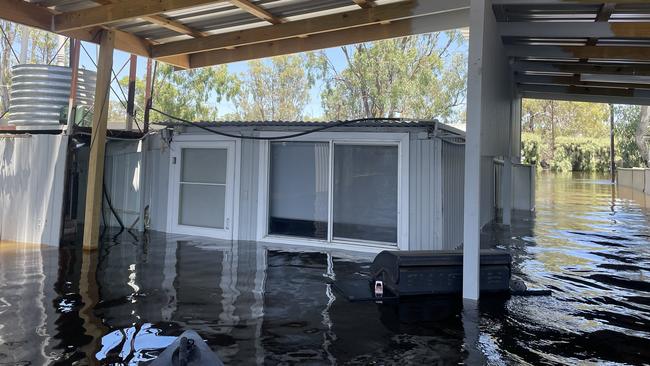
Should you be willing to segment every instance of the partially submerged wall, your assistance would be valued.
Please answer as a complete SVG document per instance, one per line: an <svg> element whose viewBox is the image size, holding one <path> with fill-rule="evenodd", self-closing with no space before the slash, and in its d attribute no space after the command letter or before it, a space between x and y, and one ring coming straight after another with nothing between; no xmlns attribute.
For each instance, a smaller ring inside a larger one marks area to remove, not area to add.
<svg viewBox="0 0 650 366"><path fill-rule="evenodd" d="M0 240L55 245L59 244L61 229L62 205L64 188L66 153L68 138L63 135L23 135L5 135L0 137Z"/></svg>

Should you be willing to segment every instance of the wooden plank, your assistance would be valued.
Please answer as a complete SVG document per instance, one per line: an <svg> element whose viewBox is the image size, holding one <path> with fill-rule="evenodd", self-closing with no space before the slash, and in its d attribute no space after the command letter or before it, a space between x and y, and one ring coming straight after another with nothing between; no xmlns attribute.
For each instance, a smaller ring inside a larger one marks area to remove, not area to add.
<svg viewBox="0 0 650 366"><path fill-rule="evenodd" d="M469 1L465 0L453 1L406 1L394 4L380 6L370 9L361 9L276 25L214 35L198 39L170 42L152 47L152 57L157 58L174 55L239 47L252 44L306 36L312 37L321 33L350 29L363 26L397 20L466 9L469 9ZM460 27L469 25L469 16L457 26ZM356 32L349 31L348 34L353 38Z"/></svg>
<svg viewBox="0 0 650 366"><path fill-rule="evenodd" d="M499 24L499 32L502 37L524 37L547 38L614 38L618 37L625 38L646 38L650 37L650 23L646 22L615 22L611 23L605 22L504 22Z"/></svg>
<svg viewBox="0 0 650 366"><path fill-rule="evenodd" d="M46 31L51 31L51 26L53 15L49 9L20 0L0 0L0 18ZM145 57L149 57L151 44L149 41L138 37L132 34L117 30L114 30L115 38L115 48ZM103 29L99 27L90 28L59 32L62 35L93 43L99 43L101 33ZM183 67L183 65L174 65L176 66Z"/></svg>
<svg viewBox="0 0 650 366"><path fill-rule="evenodd" d="M0 0L0 9L3 9L0 13L0 18L24 25L42 29L48 29L51 23L52 17L51 13L45 8L28 3L22 0Z"/></svg>
<svg viewBox="0 0 650 366"><path fill-rule="evenodd" d="M650 89L650 84L646 84L641 82L636 83L624 82L614 82L592 81L584 81L578 76L561 76L539 75L516 75L516 82L520 84L541 85L566 85L581 86L599 88L626 89Z"/></svg>
<svg viewBox="0 0 650 366"><path fill-rule="evenodd" d="M240 47L233 50L224 49L194 54L190 55L190 67L194 68L240 61L308 51L344 45L412 35L454 29L464 25L469 21L469 8L442 14L436 14L409 19L398 20L387 24L376 24L365 26L353 31L347 29L313 35L308 38L292 38Z"/></svg>
<svg viewBox="0 0 650 366"><path fill-rule="evenodd" d="M353 0L353 2L362 8L370 8L375 6L376 4L371 0Z"/></svg>
<svg viewBox="0 0 650 366"><path fill-rule="evenodd" d="M569 59L605 59L628 60L634 60L643 61L650 60L650 47L626 46L505 46L506 52L510 57L523 57Z"/></svg>
<svg viewBox="0 0 650 366"><path fill-rule="evenodd" d="M247 0L230 0L231 3L241 9L263 20L267 21L272 24L279 24L283 22L281 19L275 16L268 11L264 9L259 6L254 4Z"/></svg>
<svg viewBox="0 0 650 366"><path fill-rule="evenodd" d="M650 105L650 94L647 90L637 91L627 91L619 89L591 88L587 88L560 86L534 85L518 85L518 91L524 98L547 99L569 101L578 101L600 103L627 104L636 105Z"/></svg>
<svg viewBox="0 0 650 366"><path fill-rule="evenodd" d="M112 67L115 36L114 31L103 31L101 38L94 104L94 112L92 122L92 128L86 197L85 218L83 244L83 250L94 250L98 249L101 220L101 209L103 200L102 191L103 187L106 134L109 103L109 90L112 73Z"/></svg>
<svg viewBox="0 0 650 366"><path fill-rule="evenodd" d="M204 37L208 35L208 33L199 31L177 21L172 20L159 15L153 15L142 18L154 24L156 24L176 32L179 33L191 36L195 38Z"/></svg>
<svg viewBox="0 0 650 366"><path fill-rule="evenodd" d="M224 1L226 0L140 0L136 1L130 0L120 0L113 3L85 9L63 13L54 16L52 31L59 32L74 29L103 25L118 21L152 15L170 11Z"/></svg>
<svg viewBox="0 0 650 366"><path fill-rule="evenodd" d="M552 62L530 61L516 61L512 67L514 71L519 72L531 71L535 72L550 73L557 72L561 73L578 74L584 73L585 74L636 75L650 76L650 65L608 65L587 63L567 62Z"/></svg>
<svg viewBox="0 0 650 366"><path fill-rule="evenodd" d="M201 37L207 35L206 33L198 31L177 21L172 20L160 15L143 16L142 18L145 20L176 32L194 37ZM94 0L97 4L106 5L111 4L115 1L111 0Z"/></svg>

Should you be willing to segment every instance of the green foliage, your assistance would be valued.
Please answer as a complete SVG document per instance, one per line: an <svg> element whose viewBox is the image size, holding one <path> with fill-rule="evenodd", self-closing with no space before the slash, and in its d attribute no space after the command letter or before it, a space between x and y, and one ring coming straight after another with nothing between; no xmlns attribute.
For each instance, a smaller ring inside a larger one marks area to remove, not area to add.
<svg viewBox="0 0 650 366"><path fill-rule="evenodd" d="M527 133L522 133L522 161L527 164L540 165L548 166L551 170L563 172L574 171L583 171L600 172L609 170L610 162L610 153L609 155L610 144L608 138L572 137L558 137L556 140L556 149L554 158L549 161L543 161L542 156L550 154L543 150L550 148L550 146L543 144L543 138L537 134Z"/></svg>
<svg viewBox="0 0 650 366"><path fill-rule="evenodd" d="M217 118L218 112L217 105L223 98L230 99L239 91L239 82L236 76L229 74L225 66L208 67L199 69L176 71L170 65L159 63L157 67L153 98L152 102L154 106L172 115L192 121L213 120ZM136 105L143 109L146 104L144 98L145 82L143 78L137 78L136 83ZM111 101L111 116L117 116L110 118L115 118L126 111L118 101ZM168 118L152 111L149 119L154 122L167 120ZM126 94L128 87L128 77L124 77L119 83Z"/></svg>
<svg viewBox="0 0 650 366"><path fill-rule="evenodd" d="M642 152L636 141L636 136L641 120L641 107L637 106L615 106L614 110L616 123L615 125L616 157L617 165L621 167L645 167L646 163L643 158Z"/></svg>
<svg viewBox="0 0 650 366"><path fill-rule="evenodd" d="M321 96L325 116L329 119L341 119L363 117L402 117L429 119L436 118L446 121L457 122L463 115L460 106L464 104L466 86L467 62L463 48L467 45L459 31L446 32L394 39L343 47L342 51L347 61L347 67L338 71L323 51L319 54L318 63L325 86Z"/></svg>
<svg viewBox="0 0 650 366"><path fill-rule="evenodd" d="M540 154L542 142L540 136L535 134L529 133L522 133L522 150L521 155L523 163L538 166L540 163Z"/></svg>
<svg viewBox="0 0 650 366"><path fill-rule="evenodd" d="M309 92L314 83L313 67L314 63L313 55L308 53L303 56L299 55L288 55L275 57L269 60L257 60L248 62L248 71L239 75L240 87L234 97L237 111L234 117L244 120L299 120L304 118L304 110L310 99Z"/></svg>
<svg viewBox="0 0 650 366"><path fill-rule="evenodd" d="M610 143L608 138L596 138L580 137L576 138L568 137L559 137L557 140L556 153L555 158L551 163L551 169L557 171L584 171L597 172L608 171L610 166Z"/></svg>

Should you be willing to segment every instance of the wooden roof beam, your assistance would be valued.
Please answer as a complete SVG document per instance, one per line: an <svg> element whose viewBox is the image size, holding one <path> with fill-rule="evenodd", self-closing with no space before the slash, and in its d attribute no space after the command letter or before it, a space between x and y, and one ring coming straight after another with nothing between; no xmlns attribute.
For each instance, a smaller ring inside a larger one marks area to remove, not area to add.
<svg viewBox="0 0 650 366"><path fill-rule="evenodd" d="M650 105L650 91L646 90L634 90L599 88L593 88L578 86L531 85L518 84L517 88L522 97L527 98L560 100L567 101L578 101L602 103L622 104L643 105Z"/></svg>
<svg viewBox="0 0 650 366"><path fill-rule="evenodd" d="M196 38L206 36L207 33L198 31L177 21L172 20L160 15L143 16L142 18L151 23L159 25L165 28L169 29L178 33L188 35ZM93 0L97 3L101 5L106 5L111 4L115 1L111 0Z"/></svg>
<svg viewBox="0 0 650 366"><path fill-rule="evenodd" d="M20 0L0 0L0 9L4 9L0 14L0 18L13 22L36 28L45 31L51 31L51 27L53 15L49 9L44 7L40 6ZM145 39L141 38L129 33L117 30L113 30L115 41L115 48L130 53L145 57L151 57L151 49L152 43ZM100 27L93 27L89 28L58 32L59 34L84 41L99 44L101 37L101 33L105 30ZM180 68L189 68L189 57L185 55L161 58L160 60L171 64Z"/></svg>
<svg viewBox="0 0 650 366"><path fill-rule="evenodd" d="M102 25L129 19L154 15L170 11L193 7L226 0L140 0L136 1L130 0L120 0L109 4L99 6L71 12L62 13L54 16L52 30L58 33L64 31Z"/></svg>
<svg viewBox="0 0 650 366"><path fill-rule="evenodd" d="M506 46L505 49L508 56L513 57L526 57L564 59L601 59L618 60L641 61L650 61L650 47L626 46Z"/></svg>
<svg viewBox="0 0 650 366"><path fill-rule="evenodd" d="M342 30L348 30L349 35L354 38L354 32L349 31L352 28L398 20L448 12L469 9L469 1L465 0L443 1L436 1L420 0L418 1L409 1L379 6L368 9L361 9L314 18L294 21L276 25L213 35L198 39L178 41L157 45L152 48L152 54L154 58L187 53L194 53L245 46L259 43L282 40L297 37L313 36L323 33ZM457 27L467 26L470 18L459 20Z"/></svg>
<svg viewBox="0 0 650 366"><path fill-rule="evenodd" d="M501 22L498 27L501 37L523 37L546 38L614 38L618 37L625 38L646 38L650 37L650 23L646 22L616 22L612 23L604 22Z"/></svg>
<svg viewBox="0 0 650 366"><path fill-rule="evenodd" d="M268 11L264 9L259 6L254 4L247 0L230 0L231 3L241 9L255 16L272 24L279 24L283 23L283 20L275 16Z"/></svg>
<svg viewBox="0 0 650 366"><path fill-rule="evenodd" d="M619 82L587 81L583 80L578 76L561 76L539 75L517 75L515 79L517 83L522 84L545 85L568 85L590 87L608 88L617 89L650 89L650 84L642 83Z"/></svg>
<svg viewBox="0 0 650 366"><path fill-rule="evenodd" d="M354 31L347 29L312 35L308 38L291 38L268 42L253 44L232 49L222 49L198 53L190 55L190 67L195 68L246 60L256 59L281 55L315 50L344 45L378 40L447 30L465 26L469 21L469 8L412 18L396 20L387 24L373 24L361 27Z"/></svg>
<svg viewBox="0 0 650 366"><path fill-rule="evenodd" d="M355 3L362 8L370 8L375 6L376 5L373 0L353 0L354 4Z"/></svg>
<svg viewBox="0 0 650 366"><path fill-rule="evenodd" d="M594 74L629 75L650 76L650 66L644 65L618 65L614 64L610 65L572 62L552 62L530 61L516 61L512 67L515 72L523 73L524 72L558 73L577 74Z"/></svg>

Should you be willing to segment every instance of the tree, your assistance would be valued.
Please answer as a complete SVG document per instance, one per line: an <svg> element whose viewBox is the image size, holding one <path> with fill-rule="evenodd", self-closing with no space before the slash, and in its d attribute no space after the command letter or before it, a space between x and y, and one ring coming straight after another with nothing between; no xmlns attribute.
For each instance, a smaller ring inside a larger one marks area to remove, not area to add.
<svg viewBox="0 0 650 366"><path fill-rule="evenodd" d="M348 64L343 70L338 70L324 52L319 53L319 68L325 83L321 98L326 117L333 119L345 119L361 117L398 117L428 119L437 118L446 121L456 121L463 116L461 108L465 101L467 65L465 53L461 49L467 44L459 31L451 31L359 44L340 48Z"/></svg>
<svg viewBox="0 0 650 366"><path fill-rule="evenodd" d="M305 118L304 110L310 99L309 92L314 83L313 66L313 55L309 53L303 56L299 55L288 55L276 57L269 60L257 60L248 62L248 71L240 74L240 86L239 93L235 95L234 101L236 105L236 118L244 120L300 120Z"/></svg>
<svg viewBox="0 0 650 366"><path fill-rule="evenodd" d="M543 164L550 164L555 157L556 145L556 140L560 137L602 138L609 135L609 107L605 104L547 100L525 99L522 104L522 130L537 134L542 137L539 149L540 158Z"/></svg>
<svg viewBox="0 0 650 366"><path fill-rule="evenodd" d="M643 151L640 147L646 147L641 137L641 144L637 143L636 135L644 135L638 131L647 131L647 125L644 129L641 123L642 118L641 113L642 107L627 105L614 105L615 125L615 143L616 149L617 165L621 167L637 167L646 166L647 162L647 155L644 155Z"/></svg>
<svg viewBox="0 0 650 366"><path fill-rule="evenodd" d="M238 81L236 77L229 74L226 66L209 67L191 70L175 71L171 65L159 63L157 67L152 100L153 106L171 115L192 121L207 120L215 120L218 115L217 105L224 98L232 98L238 90ZM143 111L145 104L144 97L145 81L139 77L136 81L136 103ZM169 118L152 111L150 121L162 121L169 120ZM126 93L128 86L128 76L120 80L120 85Z"/></svg>

